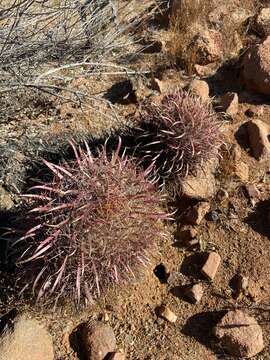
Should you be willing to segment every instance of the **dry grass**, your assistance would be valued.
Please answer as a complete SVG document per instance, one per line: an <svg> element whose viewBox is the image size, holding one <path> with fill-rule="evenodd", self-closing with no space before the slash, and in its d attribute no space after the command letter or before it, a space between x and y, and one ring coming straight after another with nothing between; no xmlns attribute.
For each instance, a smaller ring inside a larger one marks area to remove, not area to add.
<svg viewBox="0 0 270 360"><path fill-rule="evenodd" d="M170 21L170 39L167 47L169 55L172 59L176 59L190 74L193 70L193 67L196 62L196 54L191 46L192 41L199 28L198 27L207 27L206 19L212 8L212 1L198 0L184 0L177 8L173 10Z"/></svg>
<svg viewBox="0 0 270 360"><path fill-rule="evenodd" d="M263 5L262 1L244 0L246 1L230 0L224 5L220 5L218 1L214 0L207 1L203 0L183 0L177 8L173 9L170 21L169 36L169 40L167 44L167 49L169 57L175 62L179 63L189 74L193 73L194 67L198 60L198 56L196 49L193 45L193 37L205 29L214 29L220 31L222 35L224 47L223 52L224 56L224 60L237 56L237 52L241 46L241 41L244 45L244 41L248 28L248 24L240 21L241 17L253 16L259 7ZM216 14L220 14L214 25L210 20L210 15L212 11Z"/></svg>

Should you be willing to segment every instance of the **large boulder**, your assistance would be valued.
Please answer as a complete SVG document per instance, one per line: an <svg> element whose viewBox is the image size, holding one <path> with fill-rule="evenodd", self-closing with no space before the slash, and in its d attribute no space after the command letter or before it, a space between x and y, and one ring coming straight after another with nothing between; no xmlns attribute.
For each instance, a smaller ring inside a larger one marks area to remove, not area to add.
<svg viewBox="0 0 270 360"><path fill-rule="evenodd" d="M25 315L21 315L14 320L13 328L9 327L5 330L0 339L0 360L54 360L54 355L52 340L46 329L39 324L37 320L29 318Z"/></svg>
<svg viewBox="0 0 270 360"><path fill-rule="evenodd" d="M252 46L246 53L243 59L242 66L243 66L242 73L242 78L245 85L247 89L253 91L266 95L270 95L270 36L268 36L266 40L262 44Z"/></svg>

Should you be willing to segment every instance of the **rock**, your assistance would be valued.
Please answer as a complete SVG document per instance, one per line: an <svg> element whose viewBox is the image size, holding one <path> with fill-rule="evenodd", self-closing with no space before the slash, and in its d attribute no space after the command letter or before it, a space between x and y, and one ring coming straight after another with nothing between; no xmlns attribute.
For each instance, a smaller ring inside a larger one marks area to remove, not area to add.
<svg viewBox="0 0 270 360"><path fill-rule="evenodd" d="M0 185L0 211L3 210L7 210L11 209L14 205L13 201L10 194Z"/></svg>
<svg viewBox="0 0 270 360"><path fill-rule="evenodd" d="M189 88L189 90L196 95L206 102L209 101L209 87L206 81L195 79L190 83Z"/></svg>
<svg viewBox="0 0 270 360"><path fill-rule="evenodd" d="M270 158L270 126L260 120L250 120L247 125L247 129L248 133L250 146L252 150L253 156L258 160L266 160Z"/></svg>
<svg viewBox="0 0 270 360"><path fill-rule="evenodd" d="M213 280L216 274L218 269L221 262L221 258L219 254L215 252L210 252L204 265L201 270L202 274L210 280Z"/></svg>
<svg viewBox="0 0 270 360"><path fill-rule="evenodd" d="M207 65L211 63L217 62L222 60L223 56L223 38L221 33L215 30L201 29L194 38L193 41L193 46L196 60L196 64L203 65Z"/></svg>
<svg viewBox="0 0 270 360"><path fill-rule="evenodd" d="M217 66L214 62L213 64L203 65L195 64L194 66L194 70L197 75L201 77L209 77L215 74L217 70Z"/></svg>
<svg viewBox="0 0 270 360"><path fill-rule="evenodd" d="M196 205L191 208L188 212L185 217L185 219L188 224L195 225L199 225L207 213L208 213L210 209L210 205L208 202L202 201L204 202L200 202Z"/></svg>
<svg viewBox="0 0 270 360"><path fill-rule="evenodd" d="M217 222L219 219L219 215L217 211L213 210L212 212L211 210L207 216L207 220L214 221L212 222Z"/></svg>
<svg viewBox="0 0 270 360"><path fill-rule="evenodd" d="M199 302L200 302L201 299L203 295L204 289L202 284L196 284L188 288L187 289L184 294L191 302L195 304Z"/></svg>
<svg viewBox="0 0 270 360"><path fill-rule="evenodd" d="M220 107L221 111L225 112L227 115L232 117L238 113L238 106L239 100L238 102L238 97L237 93L236 93L231 92L227 93L223 96L222 97L220 101Z"/></svg>
<svg viewBox="0 0 270 360"><path fill-rule="evenodd" d="M87 359L92 360L103 360L110 353L116 351L116 339L114 333L112 329L109 325L100 322L92 324L86 324L83 329L82 333L82 337L86 354L87 352Z"/></svg>
<svg viewBox="0 0 270 360"><path fill-rule="evenodd" d="M175 323L177 319L177 317L167 306L163 305L159 308L158 314L159 312L159 316L163 318L172 323Z"/></svg>
<svg viewBox="0 0 270 360"><path fill-rule="evenodd" d="M270 7L266 7L261 9L256 17L254 25L254 30L264 37L270 35Z"/></svg>
<svg viewBox="0 0 270 360"><path fill-rule="evenodd" d="M247 89L256 92L266 95L270 95L270 36L268 36L264 42L258 45L254 45L250 47L243 58L242 65L242 71L241 75L244 83Z"/></svg>
<svg viewBox="0 0 270 360"><path fill-rule="evenodd" d="M125 360L125 354L118 352L114 352L116 353L111 354L109 358L107 359L110 360Z"/></svg>
<svg viewBox="0 0 270 360"><path fill-rule="evenodd" d="M227 313L216 326L214 329L214 334L221 340L221 345L229 354L238 358L250 358L261 352L264 348L263 335L262 330L255 318L254 318L239 310L232 311L228 311Z"/></svg>
<svg viewBox="0 0 270 360"><path fill-rule="evenodd" d="M250 200L255 199L259 199L260 197L260 193L256 186L253 184L246 184L245 187L246 192L248 197Z"/></svg>
<svg viewBox="0 0 270 360"><path fill-rule="evenodd" d="M181 186L181 192L183 196L193 199L202 200L206 200L213 197L216 192L216 185L214 172L215 172L217 165L217 161L214 160L204 164L203 168L198 169L196 176L194 175L190 175L183 179Z"/></svg>
<svg viewBox="0 0 270 360"><path fill-rule="evenodd" d="M218 201L222 202L229 198L229 196L228 192L224 189L219 189L217 193L217 196L216 197Z"/></svg>
<svg viewBox="0 0 270 360"><path fill-rule="evenodd" d="M8 328L2 333L0 340L0 360L53 360L54 358L53 344L50 336L46 329L39 324L37 320L29 318L25 315L22 315L15 318L13 328L14 329Z"/></svg>
<svg viewBox="0 0 270 360"><path fill-rule="evenodd" d="M247 292L248 287L249 283L249 278L239 274L233 278L233 286L234 293L233 297L234 299L238 299L241 296L246 294Z"/></svg>

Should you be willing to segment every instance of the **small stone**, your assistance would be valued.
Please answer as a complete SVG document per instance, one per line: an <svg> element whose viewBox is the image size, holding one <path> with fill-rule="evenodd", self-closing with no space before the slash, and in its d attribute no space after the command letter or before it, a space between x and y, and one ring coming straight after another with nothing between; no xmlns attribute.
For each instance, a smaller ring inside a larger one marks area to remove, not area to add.
<svg viewBox="0 0 270 360"><path fill-rule="evenodd" d="M236 299L240 297L241 295L246 293L248 288L249 282L249 278L241 275L237 275L235 279L235 294L234 298Z"/></svg>
<svg viewBox="0 0 270 360"><path fill-rule="evenodd" d="M206 102L209 101L209 87L206 81L195 79L190 83L189 88L189 90L196 95Z"/></svg>
<svg viewBox="0 0 270 360"><path fill-rule="evenodd" d="M159 308L159 316L163 318L172 323L175 323L177 319L177 317L167 306L163 305Z"/></svg>
<svg viewBox="0 0 270 360"><path fill-rule="evenodd" d="M12 329L8 327L1 335L0 340L0 360L53 360L54 356L53 345L51 337L45 328L41 326L37 320L31 318L26 315L21 315L14 319Z"/></svg>
<svg viewBox="0 0 270 360"><path fill-rule="evenodd" d="M219 219L219 215L217 211L213 210L214 211L209 212L207 216L207 220L214 221L212 222L217 222Z"/></svg>
<svg viewBox="0 0 270 360"><path fill-rule="evenodd" d="M216 195L218 201L222 202L227 199L228 199L229 195L227 191L223 189L219 189L217 193L217 197Z"/></svg>
<svg viewBox="0 0 270 360"><path fill-rule="evenodd" d="M108 360L125 360L125 354L124 354L120 352L116 352L112 354L111 354Z"/></svg>
<svg viewBox="0 0 270 360"><path fill-rule="evenodd" d="M250 200L251 199L259 199L260 197L260 193L256 186L253 184L246 184L245 187L246 192Z"/></svg>
<svg viewBox="0 0 270 360"><path fill-rule="evenodd" d="M14 205L13 201L10 194L0 185L0 210L10 210Z"/></svg>
<svg viewBox="0 0 270 360"><path fill-rule="evenodd" d="M236 93L231 92L227 93L223 96L222 97L220 101L220 109L228 115L232 117L238 113L238 106L239 102L237 93Z"/></svg>
<svg viewBox="0 0 270 360"><path fill-rule="evenodd" d="M199 225L203 219L210 209L210 205L208 202L202 201L204 202L200 202L189 210L185 218L187 222L188 223L192 225Z"/></svg>
<svg viewBox="0 0 270 360"><path fill-rule="evenodd" d="M116 351L116 339L112 328L108 325L104 324L100 322L93 324L86 324L83 329L82 336L86 353L87 353L87 359L92 360L103 360L110 353Z"/></svg>
<svg viewBox="0 0 270 360"><path fill-rule="evenodd" d="M193 303L195 304L201 301L204 292L203 285L201 284L196 284L190 287L186 290L184 295Z"/></svg>
<svg viewBox="0 0 270 360"><path fill-rule="evenodd" d="M266 160L270 158L270 140L269 142L270 134L270 129L269 125L265 123L260 120L252 120L248 122L247 127L249 138L250 145L254 156L257 160Z"/></svg>
<svg viewBox="0 0 270 360"><path fill-rule="evenodd" d="M254 317L252 317L245 313L239 310L235 310L233 311L228 311L227 313L216 326L214 329L214 334L219 338L221 342L221 346L225 349L227 353L240 359L245 358L250 358L256 355L261 352L264 348L263 334L260 326Z"/></svg>
<svg viewBox="0 0 270 360"><path fill-rule="evenodd" d="M201 270L202 274L210 280L213 280L216 274L218 269L221 262L221 258L219 254L215 252L210 252L208 255L207 259L202 269Z"/></svg>

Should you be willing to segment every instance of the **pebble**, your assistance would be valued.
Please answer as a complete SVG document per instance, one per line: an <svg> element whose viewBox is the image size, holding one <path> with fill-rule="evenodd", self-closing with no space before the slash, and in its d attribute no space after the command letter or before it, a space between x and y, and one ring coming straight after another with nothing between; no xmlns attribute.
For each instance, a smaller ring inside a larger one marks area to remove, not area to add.
<svg viewBox="0 0 270 360"><path fill-rule="evenodd" d="M210 211L207 216L207 219L211 221L216 222L219 220L219 216L218 212L213 210L214 211Z"/></svg>
<svg viewBox="0 0 270 360"><path fill-rule="evenodd" d="M215 278L216 274L221 262L221 258L219 254L215 252L210 252L204 265L201 270L202 274L207 278L210 280L212 280Z"/></svg>
<svg viewBox="0 0 270 360"><path fill-rule="evenodd" d="M177 315L174 314L167 306L163 305L159 308L158 314L159 312L159 316L163 318L172 323L175 323L177 319Z"/></svg>
<svg viewBox="0 0 270 360"><path fill-rule="evenodd" d="M204 291L203 285L199 283L200 284L195 284L190 287L187 288L184 295L194 304L195 304L201 301Z"/></svg>
<svg viewBox="0 0 270 360"><path fill-rule="evenodd" d="M222 97L220 101L220 105L221 111L225 112L227 115L232 117L238 113L238 104L239 102L237 93L236 93L231 92L227 93L223 96Z"/></svg>

